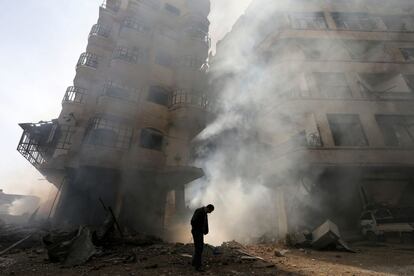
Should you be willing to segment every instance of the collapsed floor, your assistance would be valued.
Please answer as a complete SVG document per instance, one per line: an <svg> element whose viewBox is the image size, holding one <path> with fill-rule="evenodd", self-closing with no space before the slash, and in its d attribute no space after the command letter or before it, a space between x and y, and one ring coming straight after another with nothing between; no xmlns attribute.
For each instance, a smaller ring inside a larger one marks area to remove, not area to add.
<svg viewBox="0 0 414 276"><path fill-rule="evenodd" d="M250 245L242 245L236 242L228 242L218 247L206 246L204 254L206 269L205 275L414 275L414 249L412 245L404 245L396 243L379 243L359 242L351 245L358 253L352 253L337 251L317 251L301 248L289 248L284 245L274 243ZM101 247L97 247L92 257L85 263L75 266L70 266L60 262L51 262L50 255L41 240L48 231L30 228L16 228L9 226L1 226L0 231L0 252L23 237L31 236L17 247L10 250L0 256L0 267L2 275L171 275L194 275L195 273L190 264L193 244L167 243L153 237L139 235L125 234L124 238L115 238Z"/></svg>

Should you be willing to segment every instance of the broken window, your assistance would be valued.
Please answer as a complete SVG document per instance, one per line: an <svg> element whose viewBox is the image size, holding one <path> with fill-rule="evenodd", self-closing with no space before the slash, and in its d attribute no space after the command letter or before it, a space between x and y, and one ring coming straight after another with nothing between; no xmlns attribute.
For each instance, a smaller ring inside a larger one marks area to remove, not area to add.
<svg viewBox="0 0 414 276"><path fill-rule="evenodd" d="M385 44L381 42L371 41L344 40L343 42L352 59L361 60L388 60L390 57L388 52L386 51Z"/></svg>
<svg viewBox="0 0 414 276"><path fill-rule="evenodd" d="M403 75L399 73L383 73L379 74L358 74L359 82L362 91L374 93L403 93L412 92L406 81Z"/></svg>
<svg viewBox="0 0 414 276"><path fill-rule="evenodd" d="M292 13L289 15L290 19L292 28L303 29L327 29L327 26L324 15L323 13Z"/></svg>
<svg viewBox="0 0 414 276"><path fill-rule="evenodd" d="M384 136L385 144L388 146L403 147L410 146L414 146L414 116L388 115L377 115L376 118L379 126Z"/></svg>
<svg viewBox="0 0 414 276"><path fill-rule="evenodd" d="M161 105L168 106L169 100L169 93L167 90L160 86L150 86L147 100Z"/></svg>
<svg viewBox="0 0 414 276"><path fill-rule="evenodd" d="M123 21L122 26L122 27L134 29L134 30L145 33L149 33L151 29L150 28L150 27L145 24L144 23L134 19L135 18L129 17L128 17Z"/></svg>
<svg viewBox="0 0 414 276"><path fill-rule="evenodd" d="M80 87L75 86L71 86L67 88L63 101L63 102L82 103L84 102L86 93L86 89L84 89Z"/></svg>
<svg viewBox="0 0 414 276"><path fill-rule="evenodd" d="M113 117L98 117L93 120L89 128L87 136L87 143L95 145L110 147L122 149L128 149L130 146L132 135L132 128L120 119Z"/></svg>
<svg viewBox="0 0 414 276"><path fill-rule="evenodd" d="M404 57L406 61L414 61L414 48L402 48L400 49L402 53L402 54Z"/></svg>
<svg viewBox="0 0 414 276"><path fill-rule="evenodd" d="M152 128L145 128L141 130L140 141L141 148L142 147L148 149L156 150L161 151L162 149L163 142L164 138L162 132Z"/></svg>
<svg viewBox="0 0 414 276"><path fill-rule="evenodd" d="M407 32L414 31L414 16L390 15L392 16L382 16L382 18L388 30L393 31L403 32Z"/></svg>
<svg viewBox="0 0 414 276"><path fill-rule="evenodd" d="M327 115L331 131L333 136L334 142L336 146L368 146L368 142L364 132L358 115L350 114L329 114Z"/></svg>
<svg viewBox="0 0 414 276"><path fill-rule="evenodd" d="M112 81L108 81L105 83L104 90L104 95L124 100L132 101L136 101L137 95L136 91L133 89L122 85Z"/></svg>
<svg viewBox="0 0 414 276"><path fill-rule="evenodd" d="M314 77L319 90L322 97L335 98L347 98L352 97L351 91L349 87L346 79L346 75L343 73L314 73Z"/></svg>
<svg viewBox="0 0 414 276"><path fill-rule="evenodd" d="M171 14L176 16L180 16L181 12L178 8L170 4L166 3L165 6L165 10L169 12Z"/></svg>
<svg viewBox="0 0 414 276"><path fill-rule="evenodd" d="M333 18L336 24L338 29L353 30L367 31L384 30L385 26L380 17L376 17L365 13L332 13Z"/></svg>
<svg viewBox="0 0 414 276"><path fill-rule="evenodd" d="M164 52L158 51L156 54L155 59L155 63L156 63L163 66L168 67L172 67L173 65L173 58L168 54Z"/></svg>
<svg viewBox="0 0 414 276"><path fill-rule="evenodd" d="M99 67L98 66L98 56L94 54L87 52L83 53L82 53L78 61L77 66L85 66L95 68Z"/></svg>

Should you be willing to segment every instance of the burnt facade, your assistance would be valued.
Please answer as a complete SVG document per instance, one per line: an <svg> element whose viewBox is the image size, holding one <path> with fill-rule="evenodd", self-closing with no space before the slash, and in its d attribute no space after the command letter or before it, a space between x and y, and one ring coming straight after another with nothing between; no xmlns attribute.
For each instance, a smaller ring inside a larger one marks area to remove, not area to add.
<svg viewBox="0 0 414 276"><path fill-rule="evenodd" d="M167 213L175 214L184 210L184 185L204 175L202 170L191 166L190 142L205 126L208 115L209 102L205 90L205 64L210 46L208 15L210 11L210 0L107 0L99 9L99 20L91 29L86 50L79 58L73 85L69 86L63 98L61 115L55 120L30 124L21 124L24 132L18 147L19 152L26 158L51 182L59 189L59 197L54 216L56 222L73 224L84 223L99 223L105 215L99 199L113 208L124 225L142 231L160 235L166 224L166 207L168 201L174 210Z"/></svg>
<svg viewBox="0 0 414 276"><path fill-rule="evenodd" d="M269 102L264 104L268 117L262 121L265 126L259 135L262 142L272 148L265 170L274 171L268 182L277 192L278 211L275 215L281 235L300 226L312 228L329 218L339 224L342 229L357 229L359 217L363 209L379 206L395 209L413 208L414 202L414 63L414 21L412 1L363 0L357 1L311 0L274 1L258 0L253 2L228 35L218 44L217 53L211 63L211 73L216 85L212 90L218 95L229 83L240 82L252 77L251 71L257 71L267 86L272 92ZM228 56L232 52L241 56L247 65L243 67L239 58ZM283 193L294 195L287 200ZM284 123L274 127L281 119ZM250 93L256 93L255 88L251 88Z"/></svg>

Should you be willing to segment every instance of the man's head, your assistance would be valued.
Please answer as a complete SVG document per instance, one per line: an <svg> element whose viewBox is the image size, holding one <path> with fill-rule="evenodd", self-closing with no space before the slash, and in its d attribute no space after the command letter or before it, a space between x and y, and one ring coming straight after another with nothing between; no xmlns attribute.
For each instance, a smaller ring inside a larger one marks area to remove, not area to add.
<svg viewBox="0 0 414 276"><path fill-rule="evenodd" d="M209 213L213 212L215 208L214 209L214 205L210 204L205 207L206 208L206 212Z"/></svg>

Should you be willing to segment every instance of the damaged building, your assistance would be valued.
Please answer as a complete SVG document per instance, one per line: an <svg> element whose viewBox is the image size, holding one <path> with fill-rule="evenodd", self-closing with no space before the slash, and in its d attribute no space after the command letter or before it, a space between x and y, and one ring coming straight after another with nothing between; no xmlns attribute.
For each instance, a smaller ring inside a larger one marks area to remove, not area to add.
<svg viewBox="0 0 414 276"><path fill-rule="evenodd" d="M358 221L363 210L380 206L388 208L404 216L411 215L414 205L414 94L414 2L405 0L392 1L384 0L337 1L333 0L297 0L285 1L255 0L249 7L230 32L217 46L217 52L211 63L210 75L213 93L219 98L222 91L235 86L240 88L240 92L260 94L259 89L269 89L272 95L266 103L262 101L259 115L257 135L267 152L267 163L260 171L271 171L267 176L268 185L276 190L277 211L275 215L279 236L291 231L314 228L329 218L345 230L358 230ZM257 86L250 84L255 81Z"/></svg>
<svg viewBox="0 0 414 276"><path fill-rule="evenodd" d="M23 134L17 150L52 183L60 190L54 213L55 222L61 224L91 224L103 222L105 212L100 203L100 198L107 206L111 206L123 225L145 233L161 234L173 216L185 211L184 188L186 184L202 176L203 170L191 166L190 141L204 128L209 112L209 101L205 92L205 64L210 46L208 15L210 11L210 0L106 0L99 9L99 19L90 31L86 51L80 55L76 68L76 75L72 85L68 87L62 101L62 110L58 118L54 120L20 124Z"/></svg>

